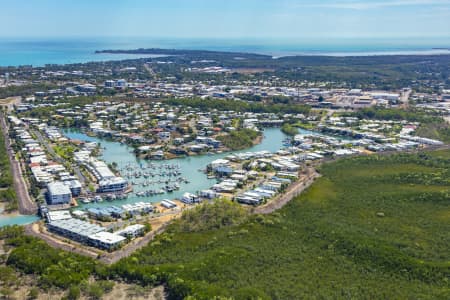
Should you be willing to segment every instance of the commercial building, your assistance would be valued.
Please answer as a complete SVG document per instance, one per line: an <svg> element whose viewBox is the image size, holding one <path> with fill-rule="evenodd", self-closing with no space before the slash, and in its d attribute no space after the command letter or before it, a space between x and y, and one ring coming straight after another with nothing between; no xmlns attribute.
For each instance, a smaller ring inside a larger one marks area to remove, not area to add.
<svg viewBox="0 0 450 300"><path fill-rule="evenodd" d="M208 199L213 199L218 197L218 195L215 191L211 190L202 190L199 195L200 197Z"/></svg>
<svg viewBox="0 0 450 300"><path fill-rule="evenodd" d="M176 203L174 203L174 202L167 199L163 200L162 200L160 204L165 208L170 209L177 207Z"/></svg>
<svg viewBox="0 0 450 300"><path fill-rule="evenodd" d="M102 180L110 179L115 177L115 175L103 161L95 160L91 160L91 170L99 181Z"/></svg>
<svg viewBox="0 0 450 300"><path fill-rule="evenodd" d="M200 202L200 200L198 196L194 194L186 192L187 193L184 193L181 199L182 202L186 204L192 204Z"/></svg>
<svg viewBox="0 0 450 300"><path fill-rule="evenodd" d="M90 208L87 210L89 215L90 216L94 218L98 219L119 218L123 218L125 215L125 211L122 209L116 206L112 206L110 207Z"/></svg>

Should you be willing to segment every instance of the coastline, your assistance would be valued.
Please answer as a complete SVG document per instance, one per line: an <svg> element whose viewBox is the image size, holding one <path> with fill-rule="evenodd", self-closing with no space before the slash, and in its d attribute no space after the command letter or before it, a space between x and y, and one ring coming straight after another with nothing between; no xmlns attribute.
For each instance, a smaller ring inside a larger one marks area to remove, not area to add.
<svg viewBox="0 0 450 300"><path fill-rule="evenodd" d="M274 59L277 59L289 57L361 57L384 56L421 56L450 55L450 48L440 47L430 47L422 49L390 49L354 50L300 50L302 49L287 51L261 51L248 49L248 51L243 51L221 50L211 51L206 46L204 50L196 49L184 49L180 48L176 49L152 48L145 49L143 48L136 49L100 50L95 50L95 54L124 55L153 55L161 57L169 57L195 53L198 54L226 54L239 55L270 56Z"/></svg>
<svg viewBox="0 0 450 300"><path fill-rule="evenodd" d="M407 55L450 55L450 39L446 37L424 41L420 39L398 39L392 40L379 38L376 43L373 39L349 39L343 38L327 40L317 39L307 39L294 42L290 40L256 39L229 39L213 40L205 38L190 39L176 38L164 39L150 38L134 38L130 37L114 38L101 37L94 40L88 37L81 37L69 39L56 38L43 40L35 39L16 39L0 38L1 47L0 52L0 67L30 65L41 68L47 64L64 65L72 65L92 62L150 58L124 53L120 54L106 53L104 49L113 49L111 51L133 51L119 49L171 49L191 51L198 51L238 53L243 53L269 56L275 58L298 56L333 56L337 57ZM23 47L26 47L27 51L23 53ZM99 55L95 52L104 52Z"/></svg>

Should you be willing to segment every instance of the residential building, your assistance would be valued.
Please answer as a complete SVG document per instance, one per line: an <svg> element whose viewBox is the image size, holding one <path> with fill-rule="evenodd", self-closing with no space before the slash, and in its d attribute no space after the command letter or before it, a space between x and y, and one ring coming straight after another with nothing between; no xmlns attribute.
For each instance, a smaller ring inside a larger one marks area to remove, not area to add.
<svg viewBox="0 0 450 300"><path fill-rule="evenodd" d="M70 203L72 195L72 193L69 187L62 182L58 181L54 182L52 182L47 185L48 192L47 193L47 201L49 205L66 204Z"/></svg>

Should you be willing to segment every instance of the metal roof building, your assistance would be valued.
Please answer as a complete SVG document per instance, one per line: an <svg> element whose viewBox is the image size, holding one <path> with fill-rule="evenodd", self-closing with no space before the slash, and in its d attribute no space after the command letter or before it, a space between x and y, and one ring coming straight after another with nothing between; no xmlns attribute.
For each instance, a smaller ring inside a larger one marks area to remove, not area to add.
<svg viewBox="0 0 450 300"><path fill-rule="evenodd" d="M72 217L69 211L65 210L62 210L58 211L48 211L46 215L48 222L52 222L57 221L71 219Z"/></svg>
<svg viewBox="0 0 450 300"><path fill-rule="evenodd" d="M125 242L126 238L120 235L115 234L104 231L103 232L99 232L90 236L89 237L89 243L96 247L108 250L111 250L118 247L124 242Z"/></svg>
<svg viewBox="0 0 450 300"><path fill-rule="evenodd" d="M89 241L89 236L93 235L106 230L103 227L80 220L72 218L71 219L61 220L56 220L48 224L49 230L77 241L85 243Z"/></svg>
<svg viewBox="0 0 450 300"><path fill-rule="evenodd" d="M50 231L71 239L88 245L107 250L117 249L126 239L122 236L107 232L105 228L88 222L72 218L70 219L58 220L48 223L48 227Z"/></svg>
<svg viewBox="0 0 450 300"><path fill-rule="evenodd" d="M55 204L65 204L70 203L72 195L72 193L69 187L62 182L58 181L54 182L52 182L47 185L48 192L47 195L48 204L52 205Z"/></svg>
<svg viewBox="0 0 450 300"><path fill-rule="evenodd" d="M144 233L145 226L140 224L135 224L127 227L122 230L115 232L114 234L125 237L129 237L129 236L134 238Z"/></svg>

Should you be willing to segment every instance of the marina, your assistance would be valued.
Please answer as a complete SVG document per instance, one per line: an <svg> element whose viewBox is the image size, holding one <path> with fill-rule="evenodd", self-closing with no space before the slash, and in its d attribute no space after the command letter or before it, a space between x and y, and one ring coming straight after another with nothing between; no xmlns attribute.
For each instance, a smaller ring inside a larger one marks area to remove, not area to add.
<svg viewBox="0 0 450 300"><path fill-rule="evenodd" d="M196 193L202 190L208 189L212 186L217 183L215 177L207 176L204 172L207 165L211 162L217 159L223 158L233 153L240 153L262 151L276 152L283 147L283 141L286 137L279 128L267 128L264 132L264 137L261 143L250 148L241 151L227 152L209 155L191 156L169 160L143 160L136 157L131 148L123 144L89 136L77 130L66 131L65 135L71 139L83 141L100 143L102 150L100 158L109 164L115 162L120 173L125 178L131 183L133 191L126 196L120 199L106 199L106 195L102 197L102 201L99 199L83 203L79 203L79 208L104 207L110 206L112 202L117 202L121 204L132 204L143 201L152 202L158 202L165 198L176 199L181 199L185 192ZM312 133L305 131L301 133Z"/></svg>
<svg viewBox="0 0 450 300"><path fill-rule="evenodd" d="M121 205L132 204L144 201L153 203L158 202L166 198L175 199L181 199L185 192L195 193L209 188L217 183L215 177L207 176L204 172L207 165L213 161L234 153L241 153L261 151L269 151L274 152L283 147L283 142L287 136L278 128L267 128L264 132L264 137L261 143L245 150L197 156L190 156L168 160L143 160L136 157L130 147L124 144L86 135L78 130L68 130L64 132L68 138L83 141L100 143L102 150L100 158L109 164L116 162L120 173L132 184L133 190L130 194L108 194L89 197L81 197L78 203L78 209L86 209L98 207L107 207L116 202ZM6 215L0 215L0 227L10 225L23 225L32 223L38 220L38 216ZM313 134L313 132L301 130L305 134Z"/></svg>

